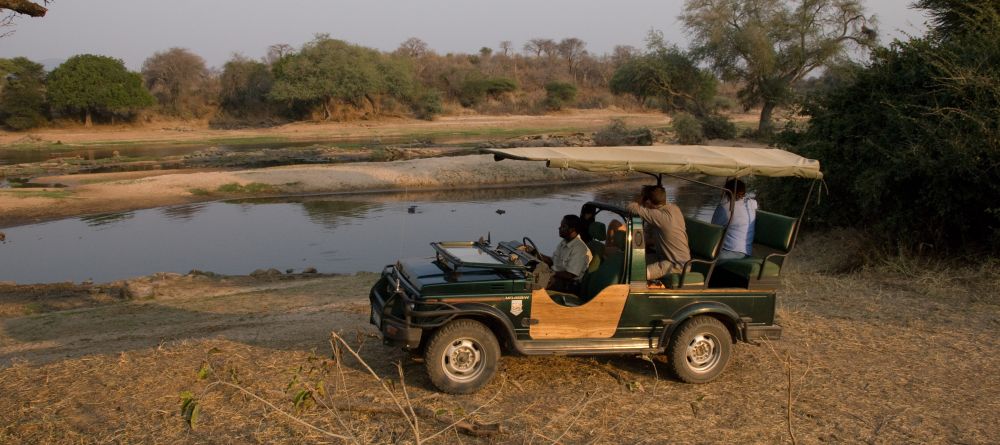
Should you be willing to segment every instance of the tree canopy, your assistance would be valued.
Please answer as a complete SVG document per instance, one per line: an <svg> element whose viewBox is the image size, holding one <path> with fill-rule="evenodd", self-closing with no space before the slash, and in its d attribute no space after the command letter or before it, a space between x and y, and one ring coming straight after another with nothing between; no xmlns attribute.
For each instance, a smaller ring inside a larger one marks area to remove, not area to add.
<svg viewBox="0 0 1000 445"><path fill-rule="evenodd" d="M642 104L649 98L657 98L665 112L686 111L701 116L707 115L711 110L711 102L716 93L717 81L711 72L699 68L690 56L675 46L666 44L660 33L652 31L647 39L648 51L642 55L628 57L617 69L609 82L611 93L633 95Z"/></svg>
<svg viewBox="0 0 1000 445"><path fill-rule="evenodd" d="M42 65L21 57L11 59L0 59L0 74L4 80L0 92L0 121L6 127L13 130L24 130L39 126L45 122L46 101L45 88L45 71Z"/></svg>
<svg viewBox="0 0 1000 445"><path fill-rule="evenodd" d="M336 102L344 102L356 106L362 106L365 101L372 107L377 107L375 96L386 94L402 97L412 89L412 70L400 60L393 60L374 50L324 36L320 36L304 46L298 53L289 55L277 61L273 67L275 82L270 94L272 100L287 101L299 101L321 105L326 119L332 117L331 106Z"/></svg>
<svg viewBox="0 0 1000 445"><path fill-rule="evenodd" d="M739 93L745 106L762 105L759 128L763 132L770 132L774 108L790 101L791 86L808 74L844 53L847 44L855 44L866 48L874 43L876 35L864 13L860 0L804 0L792 2L788 0L687 0L684 13L680 17L692 35L692 50L696 56L710 61L713 68L724 80L741 82L743 86Z"/></svg>
<svg viewBox="0 0 1000 445"><path fill-rule="evenodd" d="M105 56L93 55L78 55L71 58L55 69L49 76L48 88L50 100L54 109L69 112L80 112L84 114L85 124L90 125L93 113L109 114L112 118L116 115L124 115L139 109L153 105L156 101L143 86L141 74L128 71L121 60Z"/></svg>
<svg viewBox="0 0 1000 445"><path fill-rule="evenodd" d="M186 49L180 48L172 48L166 51L158 52L144 61L142 68L142 73L146 87L156 98L165 114L184 117L199 116L202 112L208 97L212 95L205 90L210 89L210 77L204 59Z"/></svg>

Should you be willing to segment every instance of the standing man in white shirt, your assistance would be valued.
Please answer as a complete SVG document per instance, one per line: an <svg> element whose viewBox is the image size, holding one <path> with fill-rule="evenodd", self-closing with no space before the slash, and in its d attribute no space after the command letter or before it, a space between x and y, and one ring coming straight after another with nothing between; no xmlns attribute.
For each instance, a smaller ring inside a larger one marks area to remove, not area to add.
<svg viewBox="0 0 1000 445"><path fill-rule="evenodd" d="M565 215L561 221L559 228L559 235L562 239L551 258L538 252L537 256L544 262L551 267L554 273L545 289L579 295L580 281L585 273L592 258L592 253L580 236L582 221L578 215Z"/></svg>

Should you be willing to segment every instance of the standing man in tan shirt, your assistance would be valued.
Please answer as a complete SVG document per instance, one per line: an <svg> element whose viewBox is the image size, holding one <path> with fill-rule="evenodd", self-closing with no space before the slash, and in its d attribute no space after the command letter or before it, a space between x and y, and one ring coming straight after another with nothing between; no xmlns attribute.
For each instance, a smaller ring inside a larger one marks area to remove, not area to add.
<svg viewBox="0 0 1000 445"><path fill-rule="evenodd" d="M691 260L684 218L682 213L678 206L667 202L665 189L660 186L644 186L640 195L635 202L629 204L626 209L639 216L646 223L645 238L647 249L646 261L647 279L652 280L657 280L670 273L681 273L686 262ZM650 247L656 248L650 252Z"/></svg>

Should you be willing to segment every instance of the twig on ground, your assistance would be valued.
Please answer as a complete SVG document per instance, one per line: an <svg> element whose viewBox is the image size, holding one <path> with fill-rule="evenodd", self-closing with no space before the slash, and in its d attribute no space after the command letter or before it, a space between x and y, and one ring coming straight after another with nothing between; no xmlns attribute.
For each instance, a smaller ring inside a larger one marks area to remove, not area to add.
<svg viewBox="0 0 1000 445"><path fill-rule="evenodd" d="M340 343L355 357L380 384L384 390L391 398L406 420L408 425L416 432L416 419L411 419L402 405L395 393L386 385L385 380L378 376L372 369L346 342L346 341L335 332L331 332L332 340Z"/></svg>
<svg viewBox="0 0 1000 445"><path fill-rule="evenodd" d="M401 362L396 363L397 368L400 379L400 385L402 389L406 403L409 409L413 419L413 430L415 437L415 441L418 445L422 443L420 436L419 425L417 419L417 415L414 411L414 408L408 394L406 386L404 373Z"/></svg>

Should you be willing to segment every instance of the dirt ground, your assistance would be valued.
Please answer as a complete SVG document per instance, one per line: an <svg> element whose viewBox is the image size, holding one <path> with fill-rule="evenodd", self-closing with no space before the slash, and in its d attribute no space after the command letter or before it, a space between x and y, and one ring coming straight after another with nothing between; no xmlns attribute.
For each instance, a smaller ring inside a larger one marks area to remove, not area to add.
<svg viewBox="0 0 1000 445"><path fill-rule="evenodd" d="M736 346L731 364L718 382L691 386L668 378L661 357L504 357L499 374L482 392L466 396L446 396L433 390L421 364L380 343L368 323L367 290L377 277L373 273L348 276L219 277L208 274L162 275L92 287L0 287L0 433L0 443L607 443L1000 443L996 413L1000 411L1000 339L1000 265L996 261L963 266L924 263L906 258L858 261L864 242L847 232L805 235L783 280L778 316L785 337L770 343ZM332 351L331 332L337 332L365 361ZM191 400L198 409L190 426L182 412L182 400ZM460 431L494 432L479 438ZM365 362L386 387L370 375Z"/></svg>
<svg viewBox="0 0 1000 445"><path fill-rule="evenodd" d="M281 138L289 140L330 140L340 138L387 137L446 132L470 132L505 129L561 129L594 130L606 126L612 118L623 118L629 125L644 126L662 126L669 123L669 118L662 113L634 112L612 109L590 110L572 110L544 115L473 115L443 116L430 121L401 118L383 118L378 120L343 122L297 122L269 128L229 129L211 129L206 121L170 121L112 126L47 128L23 132L0 132L0 146L18 143L28 137L37 142L60 142L64 144L106 144L140 142L148 143L163 142L189 142L196 143L221 139L264 138ZM753 113L734 115L735 122L757 119Z"/></svg>

